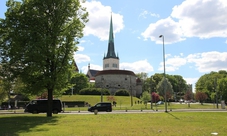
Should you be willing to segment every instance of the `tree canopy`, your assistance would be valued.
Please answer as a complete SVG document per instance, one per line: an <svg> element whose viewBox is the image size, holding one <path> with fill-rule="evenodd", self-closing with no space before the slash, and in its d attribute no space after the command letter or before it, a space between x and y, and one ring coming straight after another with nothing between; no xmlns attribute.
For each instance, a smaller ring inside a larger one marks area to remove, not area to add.
<svg viewBox="0 0 227 136"><path fill-rule="evenodd" d="M165 80L164 76L163 79L159 82L157 86L157 90L158 94L164 98L165 98L165 90L166 92L166 98L167 100L170 99L173 94L173 91L171 83L169 82L167 78Z"/></svg>
<svg viewBox="0 0 227 136"><path fill-rule="evenodd" d="M213 72L213 71L207 74L205 74L199 78L199 79L196 83L196 92L203 92L207 94L207 101L211 101L210 102L216 97L216 93L219 101L221 99L227 101L227 71L221 70L217 72Z"/></svg>
<svg viewBox="0 0 227 136"><path fill-rule="evenodd" d="M35 94L41 91L48 91L48 103L49 109L46 116L52 116L51 109L53 92L58 92L65 88L69 85L69 74L72 70L69 62L73 60L73 54L77 49L76 44L78 44L78 39L82 37L83 35L82 31L87 21L88 12L81 5L80 0L47 0L43 1L37 0L23 0L20 2L13 0L8 0L6 5L8 8L5 14L5 19L0 19L0 47L1 57L8 61L12 69L11 70L14 76L19 77L25 83L25 87L32 93Z"/></svg>

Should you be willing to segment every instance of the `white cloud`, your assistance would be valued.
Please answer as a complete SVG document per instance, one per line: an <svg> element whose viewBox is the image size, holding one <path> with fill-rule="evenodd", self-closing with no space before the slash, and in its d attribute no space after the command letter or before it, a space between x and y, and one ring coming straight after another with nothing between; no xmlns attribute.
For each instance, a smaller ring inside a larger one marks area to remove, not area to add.
<svg viewBox="0 0 227 136"><path fill-rule="evenodd" d="M195 65L197 68L199 72L208 72L212 71L227 70L227 52L223 52L223 53L215 51L211 51L213 52L208 52L202 53L192 54L187 57L187 61L190 63L195 63Z"/></svg>
<svg viewBox="0 0 227 136"><path fill-rule="evenodd" d="M90 64L90 69L98 70L102 70L103 69L102 66L97 65L93 64ZM88 66L83 66L81 69L83 74L84 72L86 74L88 70Z"/></svg>
<svg viewBox="0 0 227 136"><path fill-rule="evenodd" d="M150 16L159 18L160 17L159 14L148 12L150 11L144 10L139 14L139 19L141 17L146 19L148 14L149 16L150 14Z"/></svg>
<svg viewBox="0 0 227 136"><path fill-rule="evenodd" d="M165 62L166 71L169 72L178 70L179 68L180 67L186 64L187 62L188 61L184 58L180 56L175 56L171 58L169 57L172 55L168 55L168 57ZM164 69L163 66L163 61L162 63L161 61L160 66L158 70L162 71Z"/></svg>
<svg viewBox="0 0 227 136"><path fill-rule="evenodd" d="M90 57L86 55L82 54L76 54L75 52L74 57L74 58L77 64L78 63L85 62L89 62L90 61Z"/></svg>
<svg viewBox="0 0 227 136"><path fill-rule="evenodd" d="M184 80L186 80L187 84L192 84L192 90L195 94L195 85L197 84L195 84L198 80L200 78L185 78L184 76Z"/></svg>
<svg viewBox="0 0 227 136"><path fill-rule="evenodd" d="M141 34L144 38L145 40L150 39L151 41L155 41L160 44L164 42L159 38L160 35L162 35L164 36L164 41L165 44L169 44L177 42L184 40L186 39L182 38L182 31L179 25L179 24L169 17L168 18L159 20L155 23L151 23L145 31Z"/></svg>
<svg viewBox="0 0 227 136"><path fill-rule="evenodd" d="M78 51L83 51L84 49L84 47L80 46L76 46L78 47Z"/></svg>
<svg viewBox="0 0 227 136"><path fill-rule="evenodd" d="M185 0L182 4L174 7L171 16L179 20L179 24L182 29L185 36L188 37L198 37L202 38L221 37L227 37L227 16L226 18L227 12L227 1L225 0Z"/></svg>
<svg viewBox="0 0 227 136"><path fill-rule="evenodd" d="M143 72L148 73L153 71L153 67L146 61L148 60L139 60L141 61L137 61L132 63L121 63L120 65L120 69L129 70L130 70L136 73L140 73Z"/></svg>
<svg viewBox="0 0 227 136"><path fill-rule="evenodd" d="M184 76L184 80L186 80L187 84L195 84L198 80L200 78L185 78Z"/></svg>
<svg viewBox="0 0 227 136"><path fill-rule="evenodd" d="M124 27L123 20L123 16L119 14L113 13L110 6L105 6L101 4L103 3L96 1L90 1L92 2L87 2L83 4L87 9L87 10L89 13L89 21L86 25L84 29L84 36L93 35L97 37L101 40L108 40L109 30L110 21L111 11L112 13L113 29L114 33L120 32Z"/></svg>
<svg viewBox="0 0 227 136"><path fill-rule="evenodd" d="M152 41L156 41L156 43L160 44L163 42L157 37L160 35L164 35L165 40L165 44L169 44L182 41L187 37L212 38L210 37L227 37L227 16L226 18L227 12L227 0L186 0L180 4L174 7L170 17L165 18L158 21L149 25L145 31L141 34L144 38L144 40L150 39Z"/></svg>
<svg viewBox="0 0 227 136"><path fill-rule="evenodd" d="M165 66L167 71L169 72L178 70L180 67L189 63L193 63L198 71L203 73L212 71L227 70L227 52L223 52L223 53L215 51L211 51L213 52L208 52L191 54L186 57L183 56L183 54L180 54L180 56L173 56L173 58L170 54L166 55ZM163 71L163 62L160 62L160 66L158 69L158 70ZM191 68L194 68L190 66L188 66Z"/></svg>

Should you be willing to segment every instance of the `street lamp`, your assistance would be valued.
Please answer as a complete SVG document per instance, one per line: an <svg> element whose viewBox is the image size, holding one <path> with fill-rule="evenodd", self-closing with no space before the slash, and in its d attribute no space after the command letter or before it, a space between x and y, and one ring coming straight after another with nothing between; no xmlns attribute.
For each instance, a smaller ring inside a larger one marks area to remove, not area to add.
<svg viewBox="0 0 227 136"><path fill-rule="evenodd" d="M101 77L102 84L101 95L101 102L103 102L103 93L104 83L104 79L105 78Z"/></svg>
<svg viewBox="0 0 227 136"><path fill-rule="evenodd" d="M131 108L133 105L133 100L132 93L131 80L131 76L129 77L130 76L126 76L130 78L129 84L129 88L131 93Z"/></svg>
<svg viewBox="0 0 227 136"><path fill-rule="evenodd" d="M164 41L164 35L161 35L158 37L163 39L163 60L164 74L164 93L165 97L164 95L165 99L165 112L167 112L167 105L166 98L167 100L166 93L166 78L165 65L165 54Z"/></svg>

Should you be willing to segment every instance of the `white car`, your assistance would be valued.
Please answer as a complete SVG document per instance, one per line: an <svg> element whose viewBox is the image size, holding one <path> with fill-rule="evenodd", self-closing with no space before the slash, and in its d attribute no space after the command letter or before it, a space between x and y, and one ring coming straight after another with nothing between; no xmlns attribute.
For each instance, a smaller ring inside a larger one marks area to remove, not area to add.
<svg viewBox="0 0 227 136"><path fill-rule="evenodd" d="M155 104L160 105L165 103L163 101L159 101Z"/></svg>

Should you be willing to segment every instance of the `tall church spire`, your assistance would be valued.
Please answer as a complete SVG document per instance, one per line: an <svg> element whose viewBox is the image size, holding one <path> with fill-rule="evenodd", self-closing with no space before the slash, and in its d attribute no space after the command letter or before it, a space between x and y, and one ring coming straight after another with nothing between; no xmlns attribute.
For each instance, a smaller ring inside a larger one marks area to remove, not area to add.
<svg viewBox="0 0 227 136"><path fill-rule="evenodd" d="M109 36L108 47L108 51L106 56L104 56L104 59L109 58L118 58L118 56L116 56L114 46L114 41L113 30L112 17L112 13L111 16L110 25Z"/></svg>

